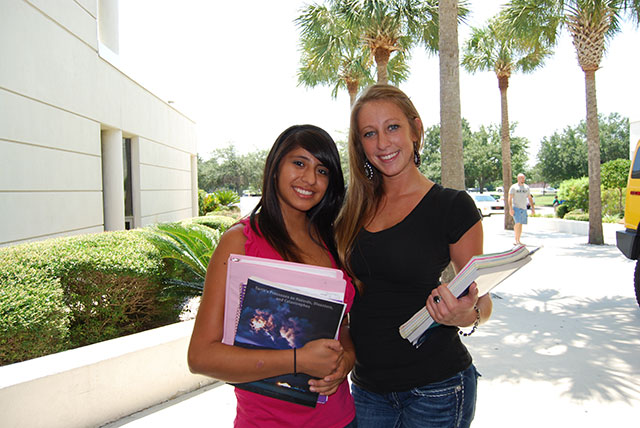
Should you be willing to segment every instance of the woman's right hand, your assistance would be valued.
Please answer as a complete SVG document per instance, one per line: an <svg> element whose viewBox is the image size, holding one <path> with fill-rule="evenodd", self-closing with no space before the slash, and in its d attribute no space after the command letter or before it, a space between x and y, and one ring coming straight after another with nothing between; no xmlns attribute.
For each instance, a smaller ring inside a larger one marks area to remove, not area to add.
<svg viewBox="0 0 640 428"><path fill-rule="evenodd" d="M323 378L337 370L344 356L344 351L340 342L332 339L318 339L309 342L302 347L296 350L297 354L297 372L302 372L314 377Z"/></svg>

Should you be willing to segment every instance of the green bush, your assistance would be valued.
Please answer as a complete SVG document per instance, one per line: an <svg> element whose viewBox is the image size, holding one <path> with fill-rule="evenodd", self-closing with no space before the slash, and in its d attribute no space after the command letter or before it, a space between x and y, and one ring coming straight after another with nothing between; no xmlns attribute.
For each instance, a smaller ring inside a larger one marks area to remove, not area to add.
<svg viewBox="0 0 640 428"><path fill-rule="evenodd" d="M233 217L222 215L209 214L205 216L200 217L196 217L185 221L185 223L194 223L204 225L214 229L218 229L221 233L225 231L230 227L237 222L237 219Z"/></svg>
<svg viewBox="0 0 640 428"><path fill-rule="evenodd" d="M55 239L0 248L0 366L118 337L175 322L178 318L183 296L176 293L170 279L201 282L202 278L181 262L174 263L171 258L163 260L163 255L147 238L150 228L140 230L112 232ZM217 229L206 233L214 244L207 244L207 251L214 247L221 233L236 222L236 218L214 215L186 220L182 223L192 234L202 229ZM208 259L200 258L205 270Z"/></svg>
<svg viewBox="0 0 640 428"><path fill-rule="evenodd" d="M0 364L7 364L109 339L170 323L176 319L180 309L178 303L162 295L163 263L158 251L137 231L122 231L55 239L0 249L0 327Z"/></svg>
<svg viewBox="0 0 640 428"><path fill-rule="evenodd" d="M587 211L589 207L589 186L588 177L581 177L581 178L566 180L561 183L558 192L558 198L565 201L562 205L566 204L569 210L581 209Z"/></svg>
<svg viewBox="0 0 640 428"><path fill-rule="evenodd" d="M220 204L217 198L215 192L210 194L199 188L198 196L199 202L199 216L202 216L219 208Z"/></svg>
<svg viewBox="0 0 640 428"><path fill-rule="evenodd" d="M624 217L625 204L626 202L624 196L626 191L626 187L621 189L602 189L602 216L617 216Z"/></svg>
<svg viewBox="0 0 640 428"><path fill-rule="evenodd" d="M240 197L235 191L231 190L219 190L214 193L215 197L219 204L223 207L229 207L236 204L240 202Z"/></svg>
<svg viewBox="0 0 640 428"><path fill-rule="evenodd" d="M69 317L64 302L64 298L60 281L47 269L46 262L40 257L42 245L29 244L29 248L22 247L8 247L0 248L0 366L67 349L69 345Z"/></svg>
<svg viewBox="0 0 640 428"><path fill-rule="evenodd" d="M569 208L567 204L566 203L562 203L564 204L559 205L556 210L556 216L559 218L564 218L567 213L569 212Z"/></svg>
<svg viewBox="0 0 640 428"><path fill-rule="evenodd" d="M589 214L579 209L580 210L576 210L568 212L564 217L565 221L566 220L589 221Z"/></svg>
<svg viewBox="0 0 640 428"><path fill-rule="evenodd" d="M605 223L616 223L616 224L620 223L624 224L623 220L623 216L615 215L604 215L602 220L604 224Z"/></svg>

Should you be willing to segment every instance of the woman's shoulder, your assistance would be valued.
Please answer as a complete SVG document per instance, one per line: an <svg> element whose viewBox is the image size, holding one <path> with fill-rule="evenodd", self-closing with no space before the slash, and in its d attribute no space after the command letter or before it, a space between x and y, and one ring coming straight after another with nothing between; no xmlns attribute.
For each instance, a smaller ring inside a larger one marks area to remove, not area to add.
<svg viewBox="0 0 640 428"><path fill-rule="evenodd" d="M245 225L240 222L232 226L223 233L216 248L216 250L224 251L237 254L244 254L247 237L245 234Z"/></svg>
<svg viewBox="0 0 640 428"><path fill-rule="evenodd" d="M435 198L442 202L453 202L457 200L470 198L469 194L466 191L452 188L444 187L439 184L435 183L429 193Z"/></svg>

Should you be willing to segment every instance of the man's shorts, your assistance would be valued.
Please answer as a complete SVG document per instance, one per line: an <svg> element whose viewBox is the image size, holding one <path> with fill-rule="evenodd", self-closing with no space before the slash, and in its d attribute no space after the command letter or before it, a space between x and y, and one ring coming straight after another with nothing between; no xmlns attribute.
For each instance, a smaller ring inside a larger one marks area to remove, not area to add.
<svg viewBox="0 0 640 428"><path fill-rule="evenodd" d="M515 223L526 224L527 224L527 220L528 218L526 209L518 208L514 207L514 219Z"/></svg>

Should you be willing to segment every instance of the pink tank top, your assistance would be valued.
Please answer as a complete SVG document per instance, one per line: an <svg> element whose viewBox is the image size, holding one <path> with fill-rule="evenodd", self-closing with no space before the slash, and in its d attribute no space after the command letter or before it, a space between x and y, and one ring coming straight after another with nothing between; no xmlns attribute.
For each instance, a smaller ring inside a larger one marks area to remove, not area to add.
<svg viewBox="0 0 640 428"><path fill-rule="evenodd" d="M235 392L237 400L237 413L234 426L238 428L253 427L263 428L268 427L278 428L285 427L311 427L334 428L345 427L355 418L355 407L346 378L336 392L329 396L326 404L318 404L313 408L276 399L236 388ZM256 234L251 227L248 220L243 220L244 233L247 238L245 245L245 255L282 260L281 256L270 246L264 238ZM346 309L348 313L353 302L355 291L349 277L345 274L347 285L345 296ZM332 257L332 263L335 268L335 262Z"/></svg>

